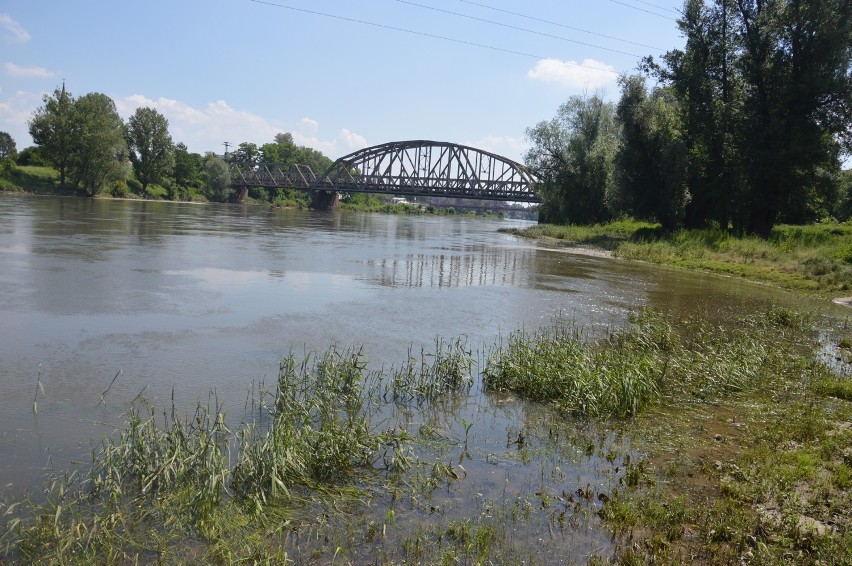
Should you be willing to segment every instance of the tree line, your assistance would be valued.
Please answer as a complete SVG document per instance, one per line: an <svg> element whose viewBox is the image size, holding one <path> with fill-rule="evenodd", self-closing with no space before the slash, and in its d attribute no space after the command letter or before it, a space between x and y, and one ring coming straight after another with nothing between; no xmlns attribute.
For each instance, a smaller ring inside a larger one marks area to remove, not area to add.
<svg viewBox="0 0 852 566"><path fill-rule="evenodd" d="M50 165L58 171L60 189L76 188L91 196L104 192L123 197L130 192L145 195L150 186L159 185L166 189L168 197L177 200L188 200L199 194L210 200L222 201L228 197L231 163L249 164L272 162L290 165L297 163L310 165L315 171L323 172L333 161L315 149L296 145L291 134L281 133L275 136L274 141L260 146L247 142L240 143L235 151L222 157L209 152L204 155L190 152L184 143L174 143L169 131L168 120L154 108L140 107L125 123L118 114L113 100L103 93L89 93L76 99L63 85L43 97L43 105L34 112L27 124L35 145L18 153L13 139L7 132L0 132L0 161L5 169L13 165ZM267 201L280 196L261 191L253 196Z"/></svg>
<svg viewBox="0 0 852 566"><path fill-rule="evenodd" d="M852 0L686 0L678 26L686 40L684 49L669 51L658 60L645 57L634 75L619 77L620 99L615 103L605 102L600 95L571 98L559 108L556 116L527 130L531 146L525 160L541 181L542 217L552 223L595 223L624 215L659 222L665 229L713 227L767 236L776 223L806 223L830 217L843 221L852 217L852 182L849 171L841 171L841 159L852 154Z"/></svg>

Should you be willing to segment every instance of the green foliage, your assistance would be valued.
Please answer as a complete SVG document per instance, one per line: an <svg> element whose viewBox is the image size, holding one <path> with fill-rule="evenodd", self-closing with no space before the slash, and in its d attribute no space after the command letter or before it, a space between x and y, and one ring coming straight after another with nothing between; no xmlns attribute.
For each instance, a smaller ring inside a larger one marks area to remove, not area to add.
<svg viewBox="0 0 852 566"><path fill-rule="evenodd" d="M125 179L129 173L127 165L127 148L124 136L124 125L116 110L114 102L106 95L99 93L90 93L73 102L71 115L73 148L69 162L69 174L76 184L80 185L93 197L106 187L121 179Z"/></svg>
<svg viewBox="0 0 852 566"><path fill-rule="evenodd" d="M72 158L77 142L74 137L74 119L72 113L75 99L67 92L63 83L62 89L56 89L52 95L43 95L44 106L35 111L29 122L29 132L35 144L41 148L44 154L59 172L60 176L60 189L64 189L67 176L71 167Z"/></svg>
<svg viewBox="0 0 852 566"><path fill-rule="evenodd" d="M14 160L17 155L17 150L15 142L11 135L4 131L0 131L0 161L4 161L7 159Z"/></svg>
<svg viewBox="0 0 852 566"><path fill-rule="evenodd" d="M247 142L244 142L239 144L238 148L227 157L230 162L242 165L253 165L259 163L261 155L256 144Z"/></svg>
<svg viewBox="0 0 852 566"><path fill-rule="evenodd" d="M795 290L825 294L852 290L852 264L849 260L851 250L852 227L847 224L821 224L809 226L775 226L768 239L751 236L738 237L730 232L716 228L668 231L654 225L625 220L594 226L567 226L539 225L523 230L510 230L509 232L528 237L551 237L610 250L618 257L678 266L743 277Z"/></svg>
<svg viewBox="0 0 852 566"><path fill-rule="evenodd" d="M207 193L210 200L221 202L225 200L230 183L230 171L227 163L220 159L215 157L210 157L205 161L204 168L206 180Z"/></svg>
<svg viewBox="0 0 852 566"><path fill-rule="evenodd" d="M701 226L713 219L725 230L730 219L736 230L768 236L777 222L801 223L820 219L835 207L840 152L852 150L852 138L848 126L852 118L852 76L848 71L852 57L852 24L848 4L841 0L805 3L788 0L775 2L715 0L711 3L687 0L679 25L687 40L684 50L674 50L664 55L664 68L647 59L646 67L674 89L678 97L690 159L690 188L695 199L687 217L691 226Z"/></svg>
<svg viewBox="0 0 852 566"><path fill-rule="evenodd" d="M17 164L20 166L41 166L50 165L49 159L44 155L44 151L39 146L30 146L20 151L17 156Z"/></svg>
<svg viewBox="0 0 852 566"><path fill-rule="evenodd" d="M160 183L166 175L173 172L175 166L174 145L168 131L168 120L154 109L140 106L129 119L126 132L126 137L129 154L137 178L141 183L143 191L152 183Z"/></svg>
<svg viewBox="0 0 852 566"><path fill-rule="evenodd" d="M622 125L622 143L615 157L616 169L616 187L610 198L610 204L616 211L633 215L640 219L659 222L665 229L672 229L682 224L686 206L691 198L686 184L687 162L687 150L681 135L681 126L677 102L669 90L656 88L649 95L642 76L621 77L622 96L617 108L617 115Z"/></svg>
<svg viewBox="0 0 852 566"><path fill-rule="evenodd" d="M846 0L818 2L742 0L685 0L678 25L686 40L684 48L667 52L659 62L648 56L639 67L661 84L648 92L642 76L621 77L622 95L617 107L617 124L622 131L614 161L611 151L590 152L588 143L571 144L583 130L564 116L580 116L574 98L565 105L576 107L527 131L534 145L526 160L542 179L543 219L552 222L588 223L601 221L601 215L583 213L588 202L599 202L600 187L587 181L590 171L612 171L616 180L605 201L613 215L627 214L662 224L668 231L677 227L704 228L714 224L725 230L768 237L776 223L812 223L832 215L841 221L850 217L848 174L840 175L840 158L852 154L852 73L852 20ZM577 166L587 162L585 155L594 155L592 167Z"/></svg>
<svg viewBox="0 0 852 566"><path fill-rule="evenodd" d="M852 169L841 172L838 190L838 197L831 214L839 221L849 221L852 217Z"/></svg>
<svg viewBox="0 0 852 566"><path fill-rule="evenodd" d="M181 142L175 145L174 154L174 167L172 174L175 185L181 188L186 189L190 188L195 189L201 188L204 184L203 173L203 159L201 155L197 153L190 153L186 145Z"/></svg>
<svg viewBox="0 0 852 566"><path fill-rule="evenodd" d="M667 335L661 340L643 340L643 334L655 335L661 330L654 327L661 322L644 317L637 332L614 335L610 341L599 343L586 343L574 328L558 326L530 335L519 331L509 337L508 344L491 355L484 373L485 384L492 389L513 391L534 400L555 402L566 411L581 416L603 416L630 417L658 399L667 364L663 363L661 355L668 347L670 339Z"/></svg>
<svg viewBox="0 0 852 566"><path fill-rule="evenodd" d="M606 196L611 189L613 178L613 159L617 146L617 132L613 105L602 100L597 94L591 97L573 96L560 107L555 118L548 122L541 122L533 128L527 130L526 134L532 145L525 158L526 163L540 180L537 189L544 200L541 209L542 217L551 222L564 223L593 223L608 219L610 215L606 205Z"/></svg>

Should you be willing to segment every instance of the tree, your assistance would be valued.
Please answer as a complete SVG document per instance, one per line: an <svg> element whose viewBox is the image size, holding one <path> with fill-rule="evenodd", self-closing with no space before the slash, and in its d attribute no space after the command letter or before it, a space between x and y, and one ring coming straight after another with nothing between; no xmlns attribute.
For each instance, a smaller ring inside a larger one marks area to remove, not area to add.
<svg viewBox="0 0 852 566"><path fill-rule="evenodd" d="M646 59L646 68L672 88L678 102L689 162L689 186L694 198L686 216L689 225L700 225L713 218L725 229L730 219L736 230L768 236L776 222L807 222L828 214L838 190L840 156L852 153L852 6L848 0L805 1L801 0L686 0L679 25L687 39L685 49L668 52L661 67Z"/></svg>
<svg viewBox="0 0 852 566"><path fill-rule="evenodd" d="M532 143L532 147L525 156L526 163L541 181L539 185L543 200L541 218L549 222L564 223L593 223L608 219L610 215L606 205L606 198L611 189L613 177L613 160L618 142L613 106L596 95L590 97L573 96L559 107L556 117L527 130L526 134Z"/></svg>
<svg viewBox="0 0 852 566"><path fill-rule="evenodd" d="M201 175L203 166L201 154L195 153L190 153L184 143L180 142L175 146L174 155L174 166L172 174L175 184L180 187L188 187L199 188L202 182Z"/></svg>
<svg viewBox="0 0 852 566"><path fill-rule="evenodd" d="M228 164L224 161L214 156L210 156L206 161L204 166L209 198L212 200L224 201L230 184L230 173Z"/></svg>
<svg viewBox="0 0 852 566"><path fill-rule="evenodd" d="M687 151L680 132L680 116L671 91L657 87L649 96L642 76L621 77L622 95L617 107L617 116L622 125L622 143L616 155L617 187L613 194L612 205L617 211L631 214L642 219L660 222L667 229L673 229L683 222L685 208L690 198L686 182L687 166Z"/></svg>
<svg viewBox="0 0 852 566"><path fill-rule="evenodd" d="M99 93L90 93L75 101L71 115L71 138L74 144L74 149L71 155L69 169L70 176L92 196L96 195L107 185L124 178L126 174L125 164L127 160L124 125L116 110L114 102L106 95Z"/></svg>
<svg viewBox="0 0 852 566"><path fill-rule="evenodd" d="M126 139L130 157L137 179L141 182L143 193L150 183L159 183L165 175L173 171L175 162L174 157L174 145L168 131L168 120L154 109L144 107L137 109L128 121Z"/></svg>
<svg viewBox="0 0 852 566"><path fill-rule="evenodd" d="M35 111L28 125L30 134L35 144L41 147L45 155L59 172L60 178L60 188L64 188L71 163L71 159L75 146L72 134L72 112L74 104L74 100L70 93L66 92L64 82L61 90L57 88L52 95L43 95L44 106Z"/></svg>
<svg viewBox="0 0 852 566"><path fill-rule="evenodd" d="M723 228L727 228L735 211L735 199L741 194L744 186L742 153L738 139L743 110L743 83L736 69L736 17L734 0L714 0L710 5L701 0L686 0L678 25L686 39L684 51L674 50L664 55L665 66L656 65L651 58L645 58L644 67L670 85L677 100L682 122L682 134L688 157L688 182L692 198L686 208L685 222L688 227L702 227L713 221Z"/></svg>
<svg viewBox="0 0 852 566"><path fill-rule="evenodd" d="M748 112L745 122L743 147L751 165L748 170L749 192L747 230L768 237L773 225L780 220L795 221L808 220L803 215L803 196L809 192L819 198L823 194L825 171L838 173L840 149L852 150L852 72L852 11L848 0L827 0L819 2L807 2L803 0L778 0L774 2L755 0L736 0L741 25L742 51L739 63L749 87L746 94Z"/></svg>
<svg viewBox="0 0 852 566"><path fill-rule="evenodd" d="M4 131L0 131L0 160L4 160L7 158L15 159L17 152L16 145L14 140L10 134Z"/></svg>
<svg viewBox="0 0 852 566"><path fill-rule="evenodd" d="M230 156L230 162L243 165L254 165L260 162L260 152L256 144L247 142L239 143L238 149L233 152Z"/></svg>
<svg viewBox="0 0 852 566"><path fill-rule="evenodd" d="M42 166L50 164L50 160L45 157L43 147L37 146L28 146L17 153L17 164L24 166L30 165L35 166Z"/></svg>

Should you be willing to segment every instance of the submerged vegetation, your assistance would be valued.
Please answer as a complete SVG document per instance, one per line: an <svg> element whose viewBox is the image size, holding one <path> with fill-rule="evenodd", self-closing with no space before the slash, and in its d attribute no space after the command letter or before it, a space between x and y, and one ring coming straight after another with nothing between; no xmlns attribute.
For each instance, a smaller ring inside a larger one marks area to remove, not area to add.
<svg viewBox="0 0 852 566"><path fill-rule="evenodd" d="M521 230L508 230L519 236L554 238L575 244L599 247L609 250L618 257L742 277L792 290L832 295L852 290L852 224L829 223L806 226L781 225L773 228L768 238L745 236L740 237L723 230L713 229L665 231L659 225L625 220L592 226L570 226L540 225Z"/></svg>
<svg viewBox="0 0 852 566"><path fill-rule="evenodd" d="M571 563L683 563L697 560L709 564L842 563L852 562L852 416L847 327L816 333L817 317L772 307L725 324L708 316L680 321L648 310L633 315L630 326L595 339L565 321L535 332L517 331L485 353L478 381L474 354L465 340L442 341L390 369L371 370L362 350L333 347L322 354L283 358L274 387L258 386L240 423L232 425L214 398L185 417L175 408L160 412L143 401L131 404L126 426L95 449L90 466L54 478L41 497L2 506L5 561L33 563L451 563L549 563L557 556Z"/></svg>

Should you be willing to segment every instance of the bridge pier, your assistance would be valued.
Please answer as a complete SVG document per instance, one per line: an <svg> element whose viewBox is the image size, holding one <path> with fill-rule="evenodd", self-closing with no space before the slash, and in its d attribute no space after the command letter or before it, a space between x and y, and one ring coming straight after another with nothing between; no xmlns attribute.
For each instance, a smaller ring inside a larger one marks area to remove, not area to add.
<svg viewBox="0 0 852 566"><path fill-rule="evenodd" d="M241 188L236 188L231 196L231 201L235 203L245 203L247 199L248 195L248 187L243 187Z"/></svg>
<svg viewBox="0 0 852 566"><path fill-rule="evenodd" d="M317 190L313 192L311 208L318 210L336 210L339 205L339 194L335 191Z"/></svg>

